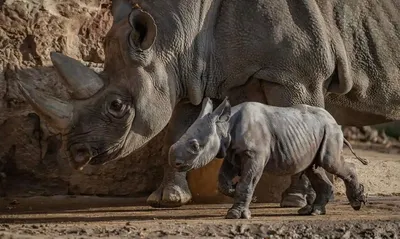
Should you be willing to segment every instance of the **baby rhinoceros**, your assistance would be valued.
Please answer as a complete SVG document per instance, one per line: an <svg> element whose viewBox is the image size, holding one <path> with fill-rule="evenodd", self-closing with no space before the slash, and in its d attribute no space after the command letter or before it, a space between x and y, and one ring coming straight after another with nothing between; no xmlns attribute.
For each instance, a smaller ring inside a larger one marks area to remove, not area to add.
<svg viewBox="0 0 400 239"><path fill-rule="evenodd" d="M204 166L216 157L224 159L219 172L218 186L220 192L234 198L234 203L227 213L226 218L250 218L249 206L256 186L263 172L278 175L292 175L302 172L308 177L316 194L314 202L300 209L298 213L304 215L316 215L325 214L325 207L333 192L333 185L327 177L325 171L336 175L344 181L346 188L346 194L351 206L355 210L359 210L366 199L363 185L359 183L355 170L354 164L345 162L342 153L343 141L350 148L352 152L363 164L367 164L366 160L356 156L350 145L344 138L341 128L330 114L325 109L304 105L298 105L291 107L276 107L254 102L243 103L231 108L227 97L214 111L211 99L207 98L203 101L201 114L176 143L171 146L169 153L169 164L179 171L186 171ZM239 182L235 185L232 179L240 176Z"/></svg>

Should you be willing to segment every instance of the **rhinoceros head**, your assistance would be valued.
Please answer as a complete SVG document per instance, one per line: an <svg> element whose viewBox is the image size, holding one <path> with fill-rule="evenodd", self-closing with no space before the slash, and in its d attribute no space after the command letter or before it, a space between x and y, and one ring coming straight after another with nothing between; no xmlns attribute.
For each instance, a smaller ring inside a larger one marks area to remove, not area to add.
<svg viewBox="0 0 400 239"><path fill-rule="evenodd" d="M230 135L228 134L229 124L229 120L231 116L231 107L227 97L213 112L213 105L211 100L207 97L203 101L202 110L196 120L181 137L181 138L170 147L169 152L169 162L170 166L175 168L179 171L186 171L199 168L205 166L216 157L225 157L226 150L230 142Z"/></svg>
<svg viewBox="0 0 400 239"><path fill-rule="evenodd" d="M64 81L65 85L71 90L71 100L67 101L55 98L38 91L28 84L20 82L20 88L27 100L39 114L53 126L63 132L65 145L71 159L71 165L76 168L81 168L87 164L102 164L111 160L120 158L141 147L164 128L170 119L175 101L174 87L166 70L165 64L161 64L154 46L157 39L157 29L155 21L149 13L139 8L133 8L125 1L115 0L113 4L114 23L107 35L105 41L105 66L103 74L98 74L85 66L78 61L59 53L51 52L51 60Z"/></svg>

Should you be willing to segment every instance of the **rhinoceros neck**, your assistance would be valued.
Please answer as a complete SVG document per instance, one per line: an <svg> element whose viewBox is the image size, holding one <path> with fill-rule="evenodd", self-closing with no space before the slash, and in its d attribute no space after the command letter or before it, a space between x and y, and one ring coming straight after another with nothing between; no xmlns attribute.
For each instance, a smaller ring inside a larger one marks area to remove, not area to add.
<svg viewBox="0 0 400 239"><path fill-rule="evenodd" d="M214 53L215 42L214 35L214 28L219 7L220 0L204 0L200 1L184 1L187 2L193 2L189 4L195 6L192 9L190 5L188 10L194 11L196 12L189 15L198 17L189 20L191 21L185 23L191 28L187 28L187 39L189 46L182 56L181 66L182 68L181 82L184 82L187 96L191 100L193 104L200 104L203 98L206 97L216 98L218 89L217 88L220 77Z"/></svg>
<svg viewBox="0 0 400 239"><path fill-rule="evenodd" d="M178 98L189 98L192 103L196 105L200 104L203 98L207 96L213 98L217 96L217 88L220 77L214 54L214 28L218 12L219 6L221 0L203 0L193 1L180 0L176 1L163 1L147 2L147 4L155 4L154 8L150 6L150 9L158 8L156 9L165 8L155 13L156 17L161 18L158 22L159 36L163 39L159 39L160 48L160 52L166 52L165 49L169 51L168 62L172 66L170 69L175 71L173 75L177 76L177 86ZM168 46L162 45L167 43ZM167 11L168 14L163 14Z"/></svg>

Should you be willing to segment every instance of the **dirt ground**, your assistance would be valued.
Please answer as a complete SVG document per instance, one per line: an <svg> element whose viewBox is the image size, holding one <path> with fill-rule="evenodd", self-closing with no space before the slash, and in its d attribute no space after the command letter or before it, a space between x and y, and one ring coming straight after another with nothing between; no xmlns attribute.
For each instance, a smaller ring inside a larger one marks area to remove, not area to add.
<svg viewBox="0 0 400 239"><path fill-rule="evenodd" d="M338 198L327 206L327 215L321 216L298 216L295 208L279 208L277 204L268 204L254 203L251 207L253 218L249 220L227 220L223 218L230 204L189 205L172 209L156 209L141 205L140 201L124 198L63 197L58 197L42 197L22 199L18 201L3 201L1 206L0 227L0 238L52 238L125 237L139 237L143 238L164 237L180 238L185 237L231 237L296 238L398 238L400 230L400 197L371 197L365 207L358 211L353 211L344 198Z"/></svg>
<svg viewBox="0 0 400 239"><path fill-rule="evenodd" d="M80 196L66 196L15 198L6 198L0 199L0 238L98 238L102 237L115 238L127 237L134 238L152 238L157 237L180 238L184 237L191 238L213 237L234 238L364 238L400 238L400 195L395 193L389 196L370 195L367 204L359 211L354 211L342 195L336 197L334 201L328 204L326 216L297 216L297 208L279 208L277 204L253 203L251 207L252 213L252 220L227 220L223 218L231 204L217 204L187 205L180 208L166 209L155 209L145 205L145 198L115 198ZM398 180L399 163L391 163L400 160L400 151L371 145L360 146L356 144L359 153L375 162L375 165L380 165L379 159L387 166L382 173L387 174L393 174L392 180ZM376 184L380 187L390 186L385 180ZM398 187L400 182L394 182L394 187ZM378 181L379 177L371 181ZM384 171L388 168L392 171Z"/></svg>

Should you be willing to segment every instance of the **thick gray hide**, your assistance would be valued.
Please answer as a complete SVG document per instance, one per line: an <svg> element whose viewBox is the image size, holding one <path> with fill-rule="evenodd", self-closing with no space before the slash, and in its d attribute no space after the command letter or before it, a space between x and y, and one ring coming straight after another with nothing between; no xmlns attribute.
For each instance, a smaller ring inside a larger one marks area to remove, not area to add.
<svg viewBox="0 0 400 239"><path fill-rule="evenodd" d="M70 59L52 54L53 62L74 93L75 102L65 103L38 94L32 86L23 91L38 112L59 128L63 128L73 164L77 169L87 164L103 164L111 160L121 158L139 149L164 128L169 122L165 146L166 150L175 142L193 121L199 110L198 106L204 97L220 99L228 95L233 105L248 101L255 101L276 106L287 106L303 104L325 107L341 125L370 125L400 118L400 0L377 1L373 0L202 0L195 1L179 0L172 1L148 0L113 0L114 23L105 40L105 69L100 78L84 70ZM164 179L159 188L147 199L151 206L179 206L189 201L191 197L184 173L178 173L170 168L165 168ZM140 8L132 9L130 2L139 4ZM55 110L57 105L64 105L63 111Z"/></svg>
<svg viewBox="0 0 400 239"><path fill-rule="evenodd" d="M250 212L248 207L257 183L263 172L279 175L293 175L303 172L307 175L316 194L315 200L298 211L301 214L325 214L325 206L333 192L332 186L323 169L343 179L347 189L346 193L353 208L358 211L365 200L363 192L363 185L359 184L353 167L344 161L341 155L344 139L341 128L327 111L321 108L304 105L296 105L292 107L276 107L254 102L241 103L231 109L229 103L226 99L213 113L211 100L206 99L203 104L203 110L195 122L175 144L171 146L169 153L170 165L180 171L184 171L204 166L219 154L225 158L220 170L219 181L219 187L221 192L229 196L234 196L235 202L232 208L228 211L227 218L250 218ZM235 189L232 181L235 176L241 176L240 180Z"/></svg>

